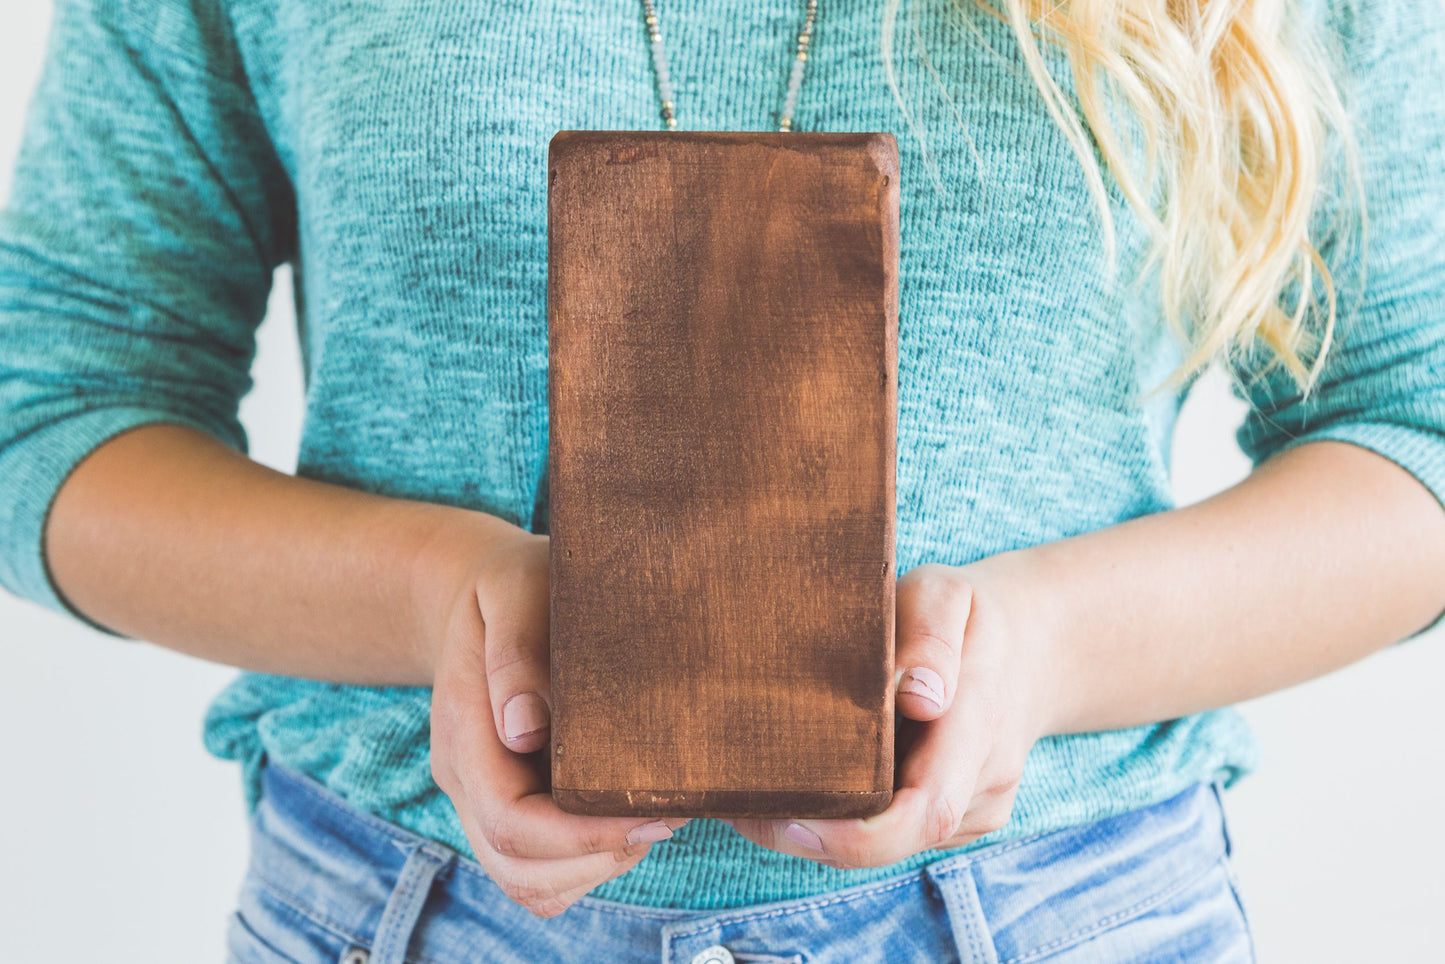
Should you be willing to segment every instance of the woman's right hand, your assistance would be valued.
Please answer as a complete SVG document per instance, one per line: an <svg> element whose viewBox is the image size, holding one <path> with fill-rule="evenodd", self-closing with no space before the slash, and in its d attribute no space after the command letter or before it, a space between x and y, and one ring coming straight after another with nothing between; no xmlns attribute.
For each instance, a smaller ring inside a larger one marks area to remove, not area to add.
<svg viewBox="0 0 1445 964"><path fill-rule="evenodd" d="M550 712L549 617L549 537L529 532L497 518L458 510L459 516L418 555L415 589L423 645L429 647L433 670L431 721L431 768L434 779L451 800L480 865L512 899L539 917L555 917L596 886L629 870L645 856L651 843L671 836L686 820L583 816L564 813L552 800L546 778L548 740Z"/></svg>

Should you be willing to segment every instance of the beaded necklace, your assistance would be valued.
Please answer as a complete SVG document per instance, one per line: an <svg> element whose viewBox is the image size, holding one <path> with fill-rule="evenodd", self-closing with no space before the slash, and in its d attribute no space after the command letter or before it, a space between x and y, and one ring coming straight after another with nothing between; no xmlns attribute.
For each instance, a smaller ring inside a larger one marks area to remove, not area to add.
<svg viewBox="0 0 1445 964"><path fill-rule="evenodd" d="M648 37L663 122L669 130L677 127L673 93L656 8L652 0L641 0ZM779 131L792 131L792 120L803 78L818 0L806 0L805 19L796 39L796 48L788 83L779 116Z"/></svg>

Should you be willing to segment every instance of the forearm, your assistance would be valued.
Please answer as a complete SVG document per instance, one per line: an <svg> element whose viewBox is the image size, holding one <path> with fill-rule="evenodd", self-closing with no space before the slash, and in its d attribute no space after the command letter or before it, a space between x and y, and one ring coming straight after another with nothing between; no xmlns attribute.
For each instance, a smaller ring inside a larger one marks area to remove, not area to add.
<svg viewBox="0 0 1445 964"><path fill-rule="evenodd" d="M1200 504L1131 520L1102 530L986 560L976 566L978 580L1004 599L1020 639L1036 649L1048 692L1041 694L1044 733L1077 732L1140 725L1234 703L1310 679L1350 663L1422 629L1445 608L1445 512L1431 493L1407 472L1380 456L1347 443L1324 442L1298 446L1265 463L1242 483Z"/></svg>
<svg viewBox="0 0 1445 964"><path fill-rule="evenodd" d="M62 487L51 510L46 531L47 557L56 586L72 606L112 630L199 657L261 672L370 685L430 684L430 643L417 612L419 560L443 544L474 543L482 554L493 539L517 527L487 514L384 497L271 471L198 431L175 425L144 426L110 440L84 460Z"/></svg>

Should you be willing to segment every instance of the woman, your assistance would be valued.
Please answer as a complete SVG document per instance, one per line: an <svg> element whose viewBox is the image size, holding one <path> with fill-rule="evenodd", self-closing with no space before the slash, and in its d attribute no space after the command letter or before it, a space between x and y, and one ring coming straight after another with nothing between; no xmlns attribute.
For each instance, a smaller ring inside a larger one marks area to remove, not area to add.
<svg viewBox="0 0 1445 964"><path fill-rule="evenodd" d="M1218 791L1254 766L1254 744L1229 704L1328 672L1435 624L1445 595L1445 14L1437 0L1233 4L1069 3L1054 11L1010 0L991 13L972 4L702 0L676 9L610 4L289 3L284 0L61 0L0 235L0 582L106 631L244 668L205 721L208 748L243 765L254 851L229 938L234 961L495 961L1250 960L1248 928L1234 892ZM917 724L889 810L865 821L649 820L571 816L555 808L537 769L548 736L544 151L556 129L758 129L778 125L782 113L800 130L898 131L902 160L898 509L898 711ZM249 462L236 414L274 268L294 264L308 381L304 443L294 479ZM1174 509L1168 493L1168 437L1184 386L1218 358L1253 405L1239 440L1258 467L1243 483L1199 505Z"/></svg>

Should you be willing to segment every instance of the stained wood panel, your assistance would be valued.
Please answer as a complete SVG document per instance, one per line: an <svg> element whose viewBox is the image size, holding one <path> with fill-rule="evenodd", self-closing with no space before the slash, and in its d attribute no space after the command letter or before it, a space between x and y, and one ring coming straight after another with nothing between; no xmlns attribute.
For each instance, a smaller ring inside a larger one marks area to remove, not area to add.
<svg viewBox="0 0 1445 964"><path fill-rule="evenodd" d="M578 814L861 817L881 811L892 797L894 752L893 674L899 171L896 143L890 134L563 131L550 142L548 175L549 523L551 537L552 791L561 808Z"/></svg>

